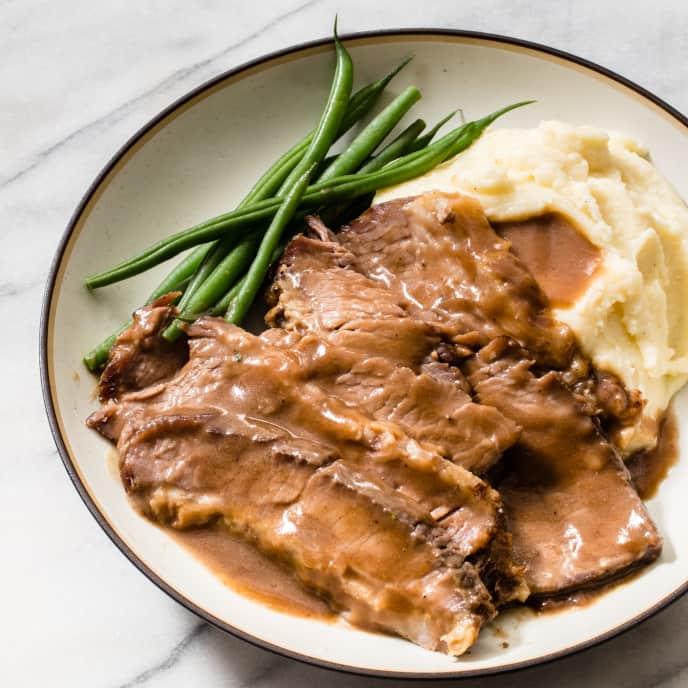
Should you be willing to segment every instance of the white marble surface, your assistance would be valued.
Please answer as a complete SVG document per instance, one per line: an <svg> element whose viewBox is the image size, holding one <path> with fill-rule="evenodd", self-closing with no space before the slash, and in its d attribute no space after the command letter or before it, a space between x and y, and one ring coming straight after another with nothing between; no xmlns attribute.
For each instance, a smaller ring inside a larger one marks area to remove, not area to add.
<svg viewBox="0 0 688 688"><path fill-rule="evenodd" d="M168 103L215 74L271 50L328 34L334 12L339 11L342 31L408 26L455 27L503 33L548 43L609 66L657 93L683 112L688 111L688 6L684 0L551 1L495 0L432 1L388 0L311 0L120 2L110 3L87 0L1 0L0 5L0 82L3 86L0 113L0 316L6 332L0 341L4 393L0 398L3 443L0 488L0 581L2 592L0 619L0 686L90 687L159 686L363 686L379 682L335 674L282 659L209 628L154 587L115 549L87 512L67 478L52 441L42 408L37 363L39 311L45 277L55 246L81 194L115 149L134 131ZM688 602L686 598L620 638L565 660L510 676L464 682L466 686L580 686L688 686Z"/></svg>

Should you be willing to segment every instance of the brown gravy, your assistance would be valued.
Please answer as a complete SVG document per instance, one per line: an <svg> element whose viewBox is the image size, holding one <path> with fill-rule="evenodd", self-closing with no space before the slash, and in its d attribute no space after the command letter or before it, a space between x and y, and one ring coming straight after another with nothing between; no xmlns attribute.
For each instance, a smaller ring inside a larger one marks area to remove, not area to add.
<svg viewBox="0 0 688 688"><path fill-rule="evenodd" d="M662 481L666 478L671 467L677 462L679 445L678 421L673 410L670 406L661 420L657 446L652 450L635 453L627 462L633 482L640 496L645 500L653 497ZM573 606L577 607L588 606L612 589L631 582L644 572L644 567L639 567L634 571L595 587L577 590L565 595L530 599L527 604L539 613L548 613L562 611Z"/></svg>
<svg viewBox="0 0 688 688"><path fill-rule="evenodd" d="M169 528L165 530L227 585L239 593L252 598L276 610L304 617L332 621L337 617L325 601L302 587L289 572L236 535L221 527L215 526L181 531ZM678 422L675 414L670 407L661 421L657 447L653 450L634 454L627 463L635 486L643 499L650 499L677 460L679 445ZM589 606L612 588L631 582L643 572L642 568L596 587L577 590L565 595L534 598L527 602L528 607L539 613L555 613L573 607ZM108 462L116 467L117 452L113 451Z"/></svg>
<svg viewBox="0 0 688 688"><path fill-rule="evenodd" d="M227 585L241 594L250 597L279 611L305 617L331 621L337 617L324 600L304 589L289 572L236 535L221 527L215 526L181 531L168 528L165 530ZM628 462L634 485L643 499L652 498L678 457L679 441L677 418L671 407L665 414L661 422L657 447L653 450L635 454ZM611 589L630 582L644 570L640 567L637 571L593 588L578 590L563 596L537 598L528 601L528 606L540 613L550 613L591 604Z"/></svg>
<svg viewBox="0 0 688 688"><path fill-rule="evenodd" d="M219 526L180 531L168 528L166 532L189 551L224 583L242 595L252 598L276 610L303 617L333 620L335 615L324 600L305 590L290 573L238 536Z"/></svg>
<svg viewBox="0 0 688 688"><path fill-rule="evenodd" d="M651 498L655 495L660 484L668 474L671 467L677 462L679 446L678 421L671 406L661 420L657 446L654 449L637 453L632 456L627 463L630 472L635 486L642 499L646 500Z"/></svg>
<svg viewBox="0 0 688 688"><path fill-rule="evenodd" d="M552 307L570 307L585 290L600 265L600 251L565 218L561 214L550 213L522 221L494 223L495 230L504 238L511 242L513 251L527 267L549 299Z"/></svg>

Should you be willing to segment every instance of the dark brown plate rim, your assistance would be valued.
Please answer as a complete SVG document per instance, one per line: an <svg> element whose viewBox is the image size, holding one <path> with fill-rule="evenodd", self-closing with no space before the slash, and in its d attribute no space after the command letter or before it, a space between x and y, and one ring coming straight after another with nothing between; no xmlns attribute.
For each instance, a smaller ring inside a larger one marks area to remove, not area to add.
<svg viewBox="0 0 688 688"><path fill-rule="evenodd" d="M280 57L327 45L332 39L317 39L267 54L222 73L192 90L171 104L142 127L115 153L88 188L71 217L52 261L45 288L41 312L39 342L39 359L42 394L50 428L63 464L74 486L85 505L109 538L131 563L164 592L196 615L217 628L263 649L313 666L355 675L414 680L443 680L509 673L553 661L606 642L653 616L688 592L688 580L671 593L632 619L606 632L558 651L504 666L442 673L415 672L411 673L353 667L298 653L270 643L232 626L196 605L162 579L128 547L101 513L80 479L61 434L51 393L48 362L48 339L50 311L57 276L68 241L83 211L105 178L130 148L170 114L201 93L242 72ZM646 89L610 70L578 56L541 44L497 34L451 29L409 28L351 33L342 35L342 41L391 37L415 37L432 36L473 39L519 47L555 57L595 72L630 89L657 106L688 130L688 117Z"/></svg>

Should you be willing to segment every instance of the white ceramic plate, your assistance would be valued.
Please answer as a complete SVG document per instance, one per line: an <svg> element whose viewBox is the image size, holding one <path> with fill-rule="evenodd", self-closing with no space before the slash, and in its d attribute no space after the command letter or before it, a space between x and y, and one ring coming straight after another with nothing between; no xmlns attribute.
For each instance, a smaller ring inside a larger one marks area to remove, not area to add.
<svg viewBox="0 0 688 688"><path fill-rule="evenodd" d="M216 626L259 645L308 662L354 672L411 677L451 677L503 671L553 659L611 637L665 606L688 589L688 477L685 453L648 506L666 540L662 557L640 576L606 594L590 606L541 617L523 612L502 615L484 634L470 655L455 659L423 650L403 640L279 613L231 591L162 531L135 513L106 457L109 445L83 422L95 407L93 379L81 365L80 355L115 328L160 277L160 270L91 294L82 286L85 275L126 258L157 239L233 207L257 176L286 148L308 131L327 93L332 65L332 44L321 41L275 54L222 75L178 101L138 132L105 167L74 214L56 254L45 297L41 341L41 361L44 397L53 433L68 472L88 508L114 542L139 569L175 599ZM422 30L350 36L346 40L356 65L358 85L380 76L410 52L415 59L391 85L392 94L412 83L421 87L425 97L413 112L431 122L459 106L470 119L512 102L534 97L539 103L510 114L503 124L534 127L540 119L555 118L623 131L646 142L658 167L687 199L688 120L652 95L601 68L547 48L495 36ZM684 434L688 423L688 394L679 395L676 406Z"/></svg>

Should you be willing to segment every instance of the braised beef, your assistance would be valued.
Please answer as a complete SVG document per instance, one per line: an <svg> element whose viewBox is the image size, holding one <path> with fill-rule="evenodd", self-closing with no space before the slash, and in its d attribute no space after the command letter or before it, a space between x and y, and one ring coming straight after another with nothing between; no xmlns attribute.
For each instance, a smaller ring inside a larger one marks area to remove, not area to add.
<svg viewBox="0 0 688 688"><path fill-rule="evenodd" d="M494 232L477 202L464 196L439 193L427 193L412 199L396 200L374 206L337 235L340 243L354 255L357 269L372 279L384 284L397 294L399 303L404 303L409 311L450 330L455 336L478 333L484 345L496 337L508 333L537 356L543 366L562 368L568 364L575 349L575 339L570 329L550 316L546 297L530 273L510 250L510 244Z"/></svg>
<svg viewBox="0 0 688 688"><path fill-rule="evenodd" d="M534 361L513 340L498 337L464 365L480 402L494 406L522 427L520 438L509 456L511 471L498 487L506 508L508 525L513 537L514 556L525 564L527 583L535 595L558 593L604 581L655 559L661 550L661 539L631 481L628 471L613 446L601 433L555 370L539 375L533 372Z"/></svg>
<svg viewBox="0 0 688 688"><path fill-rule="evenodd" d="M154 301L149 308L141 309L134 314L133 325L120 333L116 341L116 345L111 348L106 366L99 379L98 394L101 403L117 398L124 392L136 389L141 389L170 377L185 362L187 355L186 344L182 341L172 344L159 336L160 324L170 318L171 304L178 298L179 293L170 293Z"/></svg>
<svg viewBox="0 0 688 688"><path fill-rule="evenodd" d="M374 206L337 235L340 243L354 255L356 268L371 278L391 288L410 313L451 330L456 341L476 350L498 336L510 336L526 348L541 368L561 370L592 413L599 416L611 433L635 422L642 410L641 394L635 390L627 394L617 394L614 404L604 403L604 396L598 396L600 380L578 348L575 337L567 325L552 318L547 297L523 263L511 250L509 241L501 238L488 223L480 206L475 200L460 195L431 192L414 198L396 200ZM605 372L605 382L613 381L617 390L623 387L616 377Z"/></svg>
<svg viewBox="0 0 688 688"><path fill-rule="evenodd" d="M359 273L353 268L354 258L316 223L319 234L328 240L297 237L289 244L271 289L273 307L267 317L269 323L283 327L271 335L274 341L284 337L283 330L311 333L285 345L302 353L302 364L328 393L359 407L375 417L398 423L412 438L432 444L436 451L474 472L484 473L517 438L518 428L495 409L472 403L469 387L458 368L451 368L437 359L445 334L433 324L408 315L393 290Z"/></svg>
<svg viewBox="0 0 688 688"><path fill-rule="evenodd" d="M122 481L135 504L146 516L178 529L211 525L230 530L283 567L353 623L396 633L428 648L459 655L469 648L499 605L597 584L655 559L661 548L660 538L606 432L634 422L643 407L639 393L625 390L616 377L594 368L579 349L570 328L552 318L547 297L523 263L489 225L477 203L459 195L433 193L374 206L336 235L312 218L309 236L297 236L288 244L269 292L268 330L257 337L216 318L203 318L188 328L189 344L169 346L159 334L172 315L174 294L136 313L134 325L117 339L99 386L103 406L87 423L118 444ZM488 474L500 493L483 479Z"/></svg>
<svg viewBox="0 0 688 688"><path fill-rule="evenodd" d="M656 558L662 543L613 446L598 432L597 419L623 424L634 421L642 407L639 392L627 393L613 375L596 372L579 350L570 329L550 316L547 299L518 258L509 249L509 243L496 235L476 202L458 195L431 193L375 206L338 234L338 241L355 256L354 268L396 293L411 315L453 332L459 358L468 357L471 382L481 403L493 406L522 428L521 438L510 453L515 477L500 483L517 557L525 564L529 586L537 593L550 593L599 581ZM469 355L483 345L488 353L505 336L519 343L509 347L511 365L506 380L512 383L517 370L525 377L510 395L499 366L475 369L481 358ZM563 476L561 472L570 462L571 470ZM577 546L579 532L586 540ZM544 443L534 452L533 442ZM571 548L579 547L578 555L574 557Z"/></svg>
<svg viewBox="0 0 688 688"><path fill-rule="evenodd" d="M123 484L140 509L151 517L179 529L220 521L290 568L304 584L320 593L355 623L393 631L426 647L459 654L473 643L482 624L494 615L493 601L470 557L483 566L495 536L503 530L503 516L498 494L473 474L434 453L405 434L398 425L374 419L330 396L310 381L298 354L216 319L202 319L189 329L189 361L170 379L142 390L125 393L91 416L89 424L117 440ZM506 577L506 586L520 584Z"/></svg>

